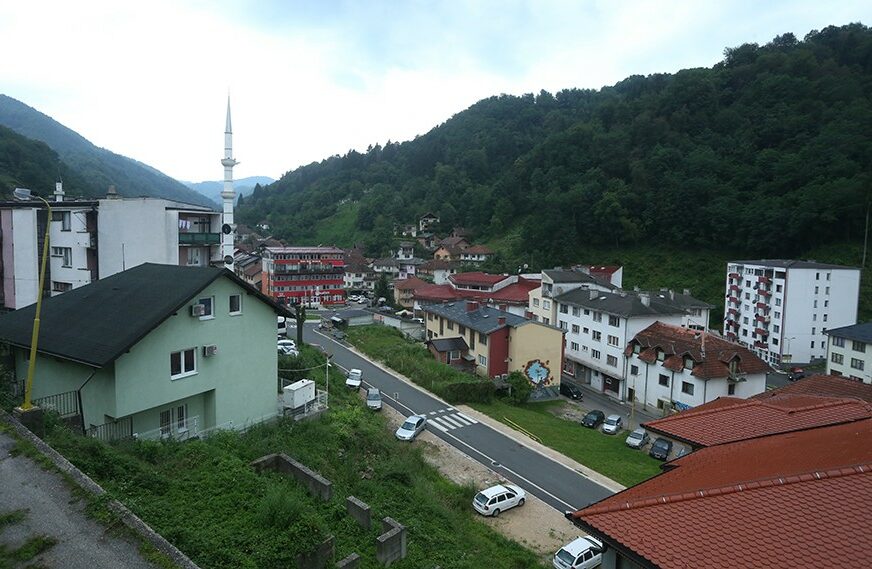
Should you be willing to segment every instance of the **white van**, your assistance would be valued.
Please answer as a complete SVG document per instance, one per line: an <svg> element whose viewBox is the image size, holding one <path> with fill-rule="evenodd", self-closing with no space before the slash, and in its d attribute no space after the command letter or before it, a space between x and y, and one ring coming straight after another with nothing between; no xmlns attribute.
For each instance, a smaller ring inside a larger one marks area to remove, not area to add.
<svg viewBox="0 0 872 569"><path fill-rule="evenodd" d="M282 316L277 316L277 336L287 336L287 318Z"/></svg>
<svg viewBox="0 0 872 569"><path fill-rule="evenodd" d="M601 562L602 552L602 543L598 540L588 535L578 538L561 548L555 555L553 559L553 565L555 569L590 569L599 566Z"/></svg>

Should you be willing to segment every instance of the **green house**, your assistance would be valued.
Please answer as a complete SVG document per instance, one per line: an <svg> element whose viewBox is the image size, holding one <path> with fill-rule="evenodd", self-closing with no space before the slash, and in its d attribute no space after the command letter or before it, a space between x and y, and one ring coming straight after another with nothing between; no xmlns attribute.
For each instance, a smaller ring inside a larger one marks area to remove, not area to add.
<svg viewBox="0 0 872 569"><path fill-rule="evenodd" d="M78 416L86 432L107 440L132 436L144 438L190 437L215 428L241 428L276 416L278 409L276 315L291 316L289 312L224 268L144 264L43 301L32 399L43 405L57 408L63 414ZM26 378L35 304L0 317L0 339L13 347L16 379Z"/></svg>

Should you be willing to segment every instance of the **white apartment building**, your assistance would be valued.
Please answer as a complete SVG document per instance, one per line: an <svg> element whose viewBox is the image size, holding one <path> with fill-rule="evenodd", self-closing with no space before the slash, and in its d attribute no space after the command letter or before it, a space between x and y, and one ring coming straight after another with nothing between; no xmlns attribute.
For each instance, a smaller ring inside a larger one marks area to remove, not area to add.
<svg viewBox="0 0 872 569"><path fill-rule="evenodd" d="M747 398L766 391L766 373L771 369L769 365L746 348L707 332L656 322L635 335L627 347L629 370L627 381L627 399L642 404L650 410L658 409L664 412L690 409L724 396Z"/></svg>
<svg viewBox="0 0 872 569"><path fill-rule="evenodd" d="M528 299L528 309L534 320L545 324L556 325L557 320L556 315L557 307L553 298L575 289L596 290L603 292L613 291L617 288L605 280L599 279L586 272L579 270L552 269L541 271L541 287L531 290Z"/></svg>
<svg viewBox="0 0 872 569"><path fill-rule="evenodd" d="M872 384L872 322L865 323L828 330L826 333L828 337L827 354L827 374L847 377L868 384Z"/></svg>
<svg viewBox="0 0 872 569"><path fill-rule="evenodd" d="M651 293L639 291L625 291L603 292L599 290L577 288L553 298L556 305L555 324L565 331L564 373L577 381L622 401L634 396L627 389L628 366L625 349L631 339L641 331L658 321L680 327L695 323L697 318L703 323L707 322L712 306L687 295L681 295L668 290ZM688 316L692 309L694 317Z"/></svg>
<svg viewBox="0 0 872 569"><path fill-rule="evenodd" d="M158 198L121 198L116 196L95 200L63 200L63 193L55 193L49 230L49 259L46 267L45 292L54 295L79 287L147 262L174 265L208 266L221 261L221 238L222 214L207 208ZM36 302L47 211L42 201L0 203L0 229L2 264L2 307L16 309Z"/></svg>
<svg viewBox="0 0 872 569"><path fill-rule="evenodd" d="M857 268L806 261L786 260L752 260L748 261L732 261L727 264L724 334L727 339L740 343L771 364L794 362L808 362L826 357L827 348L826 330L851 325L856 322L859 293L860 272Z"/></svg>

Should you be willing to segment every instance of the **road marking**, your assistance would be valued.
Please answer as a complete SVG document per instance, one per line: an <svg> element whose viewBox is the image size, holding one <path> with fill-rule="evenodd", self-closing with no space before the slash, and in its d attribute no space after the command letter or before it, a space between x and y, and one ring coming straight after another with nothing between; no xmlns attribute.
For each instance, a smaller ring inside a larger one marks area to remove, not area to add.
<svg viewBox="0 0 872 569"><path fill-rule="evenodd" d="M434 426L440 430L444 433L446 433L449 431L439 423L434 420L428 421L428 423Z"/></svg>
<svg viewBox="0 0 872 569"><path fill-rule="evenodd" d="M472 424L476 424L479 422L478 421L462 413L457 413L457 415L465 419L471 423Z"/></svg>
<svg viewBox="0 0 872 569"><path fill-rule="evenodd" d="M449 425L453 428L459 428L464 426L447 415L443 415L437 418L437 419Z"/></svg>

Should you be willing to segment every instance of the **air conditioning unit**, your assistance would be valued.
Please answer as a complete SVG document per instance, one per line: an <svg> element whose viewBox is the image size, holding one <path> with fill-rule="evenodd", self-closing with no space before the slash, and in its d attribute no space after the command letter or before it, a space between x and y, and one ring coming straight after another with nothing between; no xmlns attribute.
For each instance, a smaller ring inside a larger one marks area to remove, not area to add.
<svg viewBox="0 0 872 569"><path fill-rule="evenodd" d="M200 317L205 316L206 311L206 307L201 304L196 304L191 306L191 316L196 317Z"/></svg>
<svg viewBox="0 0 872 569"><path fill-rule="evenodd" d="M218 345L203 345L203 357L209 357L217 355L218 351Z"/></svg>

